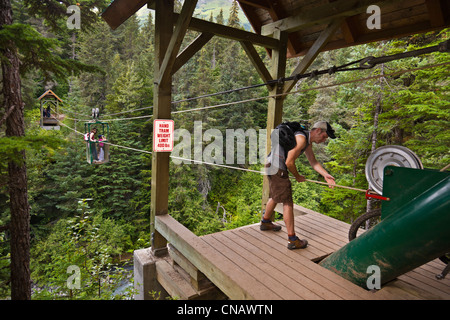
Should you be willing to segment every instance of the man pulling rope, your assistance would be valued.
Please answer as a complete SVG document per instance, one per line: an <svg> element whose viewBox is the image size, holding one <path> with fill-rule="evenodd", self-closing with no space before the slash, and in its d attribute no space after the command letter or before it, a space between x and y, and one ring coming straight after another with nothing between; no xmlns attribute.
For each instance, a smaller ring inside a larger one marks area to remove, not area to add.
<svg viewBox="0 0 450 320"><path fill-rule="evenodd" d="M334 131L328 122L322 121L315 123L310 131L299 130L294 133L296 145L289 151L279 143L274 143L272 150L268 157L266 166L269 179L269 199L266 205L266 209L263 215L260 227L263 231L268 230L277 231L281 230L281 226L272 223L271 218L277 203L283 203L283 219L287 228L288 238L288 249L295 249L306 248L308 243L306 239L301 240L295 235L294 222L292 188L289 176L290 171L294 176L297 182L302 182L307 181L304 176L299 174L295 165L295 161L300 155L304 153L313 169L323 176L329 186L335 185L335 178L329 174L316 159L312 147L312 143L323 143L329 138L336 138Z"/></svg>

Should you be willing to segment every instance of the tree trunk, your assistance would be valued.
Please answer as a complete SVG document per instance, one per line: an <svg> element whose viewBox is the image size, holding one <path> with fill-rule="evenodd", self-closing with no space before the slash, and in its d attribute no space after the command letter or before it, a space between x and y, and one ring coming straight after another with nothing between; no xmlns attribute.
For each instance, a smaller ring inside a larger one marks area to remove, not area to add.
<svg viewBox="0 0 450 320"><path fill-rule="evenodd" d="M29 207L27 195L27 174L25 162L25 151L21 151L23 162L19 164L12 162L8 163L10 201L11 218L10 225L11 240L10 238L11 256L11 299L22 300L31 300L30 262L30 226ZM5 111L13 109L6 120L6 136L24 136L24 121L23 112L24 106L21 94L21 81L19 71L19 60L16 47L14 43L10 42L0 49L2 54L6 57L6 61L2 61L3 89ZM10 0L0 0L0 26L12 24L12 10Z"/></svg>

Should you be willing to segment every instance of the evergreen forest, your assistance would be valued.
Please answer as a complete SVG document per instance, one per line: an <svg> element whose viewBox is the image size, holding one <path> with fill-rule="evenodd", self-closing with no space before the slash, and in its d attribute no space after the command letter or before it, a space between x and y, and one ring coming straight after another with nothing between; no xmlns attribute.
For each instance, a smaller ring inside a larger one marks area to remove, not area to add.
<svg viewBox="0 0 450 320"><path fill-rule="evenodd" d="M0 299L11 298L11 253L9 224L11 219L11 201L8 163L26 164L30 224L30 264L32 299L132 299L133 293L131 264L133 250L150 247L151 158L153 133L152 105L155 39L152 10L144 21L134 15L114 31L97 15L85 17L80 30L66 28L67 13L36 8L41 1L12 0L13 24L0 27L0 46L15 42L20 62L21 93L24 105L24 134L19 137L9 136L6 124L8 109L1 107L0 116ZM337 184L363 189L368 189L364 166L372 150L385 145L406 146L419 157L426 169L441 169L450 163L450 73L448 53L440 52L389 62L371 69L330 74L301 80L285 99L283 121L299 121L308 126L319 120L326 120L335 128L337 137L323 145L314 145L315 156L335 178ZM266 86L192 99L201 96L263 83L239 42L214 37L173 76L172 112L176 128L194 132L194 122L202 121L202 131L210 129L218 130L225 136L226 129L266 129L268 94ZM170 162L169 213L198 236L260 222L263 176L254 172L229 169L210 165ZM305 182L293 184L293 203L349 223L367 210L367 201L362 192ZM321 53L308 70L320 70L345 64L369 56L379 57L428 47L449 39L450 30L439 31ZM102 166L86 162L86 145L82 134L94 108L99 108L101 120L109 123L110 161ZM40 126L40 96L50 88L62 100L58 112L63 115L59 130L43 130ZM244 22L239 19L239 6L234 0L230 9L208 17L210 21L243 29ZM324 181L309 165L306 157L300 157L296 164L299 172L309 179ZM78 265L83 281L81 288L67 287L68 267ZM79 0L80 5L105 8L110 1ZM232 166L261 171L263 163L250 164L247 157L245 163ZM297 65L302 57L288 59L287 76ZM189 30L182 46L189 44L199 34ZM268 66L270 59L265 48L255 47ZM176 112L222 104L226 106L188 112ZM181 9L180 1L175 1L177 10ZM0 100L4 104L5 96L2 90ZM60 1L45 1L56 6ZM6 55L1 49L2 64ZM211 143L204 138L203 147Z"/></svg>

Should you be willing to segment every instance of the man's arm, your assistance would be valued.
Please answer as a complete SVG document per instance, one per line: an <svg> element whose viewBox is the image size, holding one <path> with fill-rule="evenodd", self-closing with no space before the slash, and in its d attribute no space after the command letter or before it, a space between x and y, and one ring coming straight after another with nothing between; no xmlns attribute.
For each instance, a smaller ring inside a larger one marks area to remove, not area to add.
<svg viewBox="0 0 450 320"><path fill-rule="evenodd" d="M317 172L322 175L329 185L330 184L335 185L335 181L334 177L329 174L316 159L314 153L312 149L312 145L309 145L305 151L305 154L312 168Z"/></svg>
<svg viewBox="0 0 450 320"><path fill-rule="evenodd" d="M295 147L289 151L287 157L286 161L286 165L288 169L294 176L298 182L302 182L306 180L304 176L299 174L295 165L295 160L300 156L301 152L301 151L306 145L306 137L302 135L297 135L296 137L295 135L296 141L296 147Z"/></svg>

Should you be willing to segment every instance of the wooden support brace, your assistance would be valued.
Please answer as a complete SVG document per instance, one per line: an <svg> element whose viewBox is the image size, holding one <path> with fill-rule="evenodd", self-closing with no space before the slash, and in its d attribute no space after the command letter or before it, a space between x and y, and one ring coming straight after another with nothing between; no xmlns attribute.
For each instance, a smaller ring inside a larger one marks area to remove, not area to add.
<svg viewBox="0 0 450 320"><path fill-rule="evenodd" d="M259 34L223 25L219 24L196 18L191 18L188 28L193 31L213 33L215 35L221 37L238 41L250 41L252 44L261 46L267 48L274 49L278 48L279 44L278 40L271 37L263 36ZM174 19L177 20L180 14L174 13Z"/></svg>
<svg viewBox="0 0 450 320"><path fill-rule="evenodd" d="M308 68L312 63L336 31L341 25L345 18L341 17L331 22L322 32L295 69L290 76L292 76L305 73ZM290 92L297 82L299 80L290 80L285 83L284 89L284 93Z"/></svg>
<svg viewBox="0 0 450 320"><path fill-rule="evenodd" d="M241 45L258 73L263 81L267 83L269 81L273 80L272 76L268 70L254 47L251 42L247 41L240 41ZM273 85L268 85L268 89L271 90L273 87Z"/></svg>
<svg viewBox="0 0 450 320"><path fill-rule="evenodd" d="M201 34L182 51L177 57L172 68L171 72L173 75L177 71L196 53L214 36L212 33L207 33L205 32Z"/></svg>

